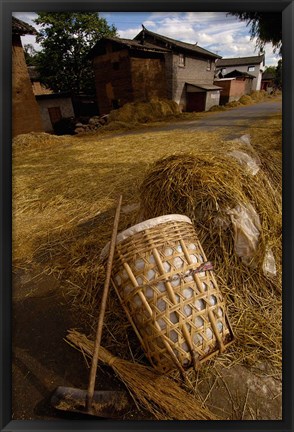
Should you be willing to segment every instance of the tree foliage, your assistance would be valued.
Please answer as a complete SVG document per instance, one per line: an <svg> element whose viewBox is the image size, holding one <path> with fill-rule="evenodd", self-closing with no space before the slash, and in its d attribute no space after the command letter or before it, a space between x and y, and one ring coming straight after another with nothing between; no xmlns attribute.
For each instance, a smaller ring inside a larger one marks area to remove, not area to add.
<svg viewBox="0 0 294 432"><path fill-rule="evenodd" d="M231 15L236 16L242 21L246 21L248 26L250 24L250 33L251 39L256 38L256 46L262 51L266 43L272 43L275 53L277 50L281 56L282 42L282 14L273 12L269 13L265 12L258 12L231 12L227 14Z"/></svg>
<svg viewBox="0 0 294 432"><path fill-rule="evenodd" d="M36 66L37 64L37 52L35 49L32 44L25 44L23 48L24 52L25 60L27 65L30 66Z"/></svg>
<svg viewBox="0 0 294 432"><path fill-rule="evenodd" d="M278 62L278 64L275 71L275 84L277 88L282 89L282 62L281 58Z"/></svg>
<svg viewBox="0 0 294 432"><path fill-rule="evenodd" d="M65 91L77 94L82 92L89 93L95 93L93 70L91 62L87 57L89 51L102 36L116 36L116 29L113 25L109 26L106 20L100 17L98 12L39 12L35 22L42 27L37 37L37 42L41 44L42 50L36 54L38 71L40 72L41 81L56 92Z"/></svg>
<svg viewBox="0 0 294 432"><path fill-rule="evenodd" d="M282 89L282 60L280 59L276 67L274 66L269 66L265 68L265 72L271 73L273 77L274 81L274 84L275 88L280 89Z"/></svg>

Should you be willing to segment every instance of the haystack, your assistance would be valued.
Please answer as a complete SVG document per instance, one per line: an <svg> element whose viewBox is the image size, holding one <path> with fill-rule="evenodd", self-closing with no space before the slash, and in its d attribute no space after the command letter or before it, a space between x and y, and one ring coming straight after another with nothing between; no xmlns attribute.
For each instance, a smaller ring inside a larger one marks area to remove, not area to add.
<svg viewBox="0 0 294 432"><path fill-rule="evenodd" d="M248 95L243 95L239 100L239 102L243 105L248 105L253 103L253 99Z"/></svg>
<svg viewBox="0 0 294 432"><path fill-rule="evenodd" d="M148 121L152 121L161 120L165 118L170 116L179 114L180 112L178 104L176 102L169 100L153 99L148 102L139 102L127 103L119 109L111 111L108 118L108 122L116 121L130 123L143 123Z"/></svg>
<svg viewBox="0 0 294 432"><path fill-rule="evenodd" d="M267 359L273 366L280 367L281 361L281 205L280 185L277 185L277 178L271 178L263 171L258 153L251 147L239 141L225 143L218 150L216 147L197 149L187 154L176 154L159 160L152 165L141 186L141 206L142 218L147 219L170 213L180 213L189 216L193 222L208 259L214 263L216 274L220 288L227 298L229 314L237 340L234 350L234 361L244 361L253 363ZM236 241L238 233L233 223L232 212L240 208L248 210L244 220L245 226L253 214L258 220L259 235L255 243L255 248L248 258L236 253ZM258 172L253 173L239 160L232 156L238 154L246 155L258 166Z"/></svg>

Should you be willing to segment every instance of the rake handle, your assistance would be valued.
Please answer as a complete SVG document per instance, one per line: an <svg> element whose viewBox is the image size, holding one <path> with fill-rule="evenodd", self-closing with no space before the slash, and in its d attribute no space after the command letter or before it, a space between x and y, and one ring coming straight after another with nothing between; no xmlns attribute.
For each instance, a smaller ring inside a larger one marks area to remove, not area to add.
<svg viewBox="0 0 294 432"><path fill-rule="evenodd" d="M122 200L122 196L120 195L117 206L114 221L112 235L110 243L109 253L107 262L106 275L104 285L99 317L97 325L96 338L95 336L94 348L89 379L88 389L86 399L86 408L89 412L91 410L94 393L96 377L99 354L100 345L101 343L102 331L107 300L110 282L112 267L116 240L119 220L121 206Z"/></svg>

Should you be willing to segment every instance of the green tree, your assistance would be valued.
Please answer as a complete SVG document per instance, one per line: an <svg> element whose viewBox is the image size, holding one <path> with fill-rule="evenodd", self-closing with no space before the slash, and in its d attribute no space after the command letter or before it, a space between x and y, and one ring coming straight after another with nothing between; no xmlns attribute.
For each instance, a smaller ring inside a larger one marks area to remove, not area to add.
<svg viewBox="0 0 294 432"><path fill-rule="evenodd" d="M281 58L278 62L278 64L275 71L275 84L278 89L282 89L282 62Z"/></svg>
<svg viewBox="0 0 294 432"><path fill-rule="evenodd" d="M27 65L30 66L36 66L37 62L37 52L33 46L32 44L25 44L23 48L24 52L25 60Z"/></svg>
<svg viewBox="0 0 294 432"><path fill-rule="evenodd" d="M102 36L116 36L116 29L113 25L109 26L106 20L100 17L98 12L39 12L37 17L34 21L42 27L36 39L43 49L36 54L37 65L41 80L45 84L56 92L63 91L68 91L74 94L78 94L82 92L89 93L94 93L95 89L93 69L91 62L87 57L89 51Z"/></svg>
<svg viewBox="0 0 294 432"><path fill-rule="evenodd" d="M276 67L274 66L269 66L265 67L264 73L265 72L266 72L270 73L274 75L276 74Z"/></svg>
<svg viewBox="0 0 294 432"><path fill-rule="evenodd" d="M250 33L251 39L256 38L256 45L262 52L266 43L272 43L275 53L277 50L281 56L282 42L282 14L273 12L254 12L229 12L228 15L232 15L238 17L242 21L246 21L248 26L250 24Z"/></svg>

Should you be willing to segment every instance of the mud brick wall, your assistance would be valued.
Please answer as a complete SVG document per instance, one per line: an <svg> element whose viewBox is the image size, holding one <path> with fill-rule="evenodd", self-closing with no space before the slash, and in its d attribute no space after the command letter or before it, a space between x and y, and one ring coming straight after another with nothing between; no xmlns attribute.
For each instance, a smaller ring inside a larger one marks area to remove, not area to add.
<svg viewBox="0 0 294 432"><path fill-rule="evenodd" d="M165 65L163 55L158 58L151 58L146 54L130 53L126 48L119 51L112 51L108 48L106 54L95 57L93 63L95 77L97 100L100 115L107 114L113 109L124 105L125 103L137 101L147 101L154 97L163 98L167 97L165 74Z"/></svg>
<svg viewBox="0 0 294 432"><path fill-rule="evenodd" d="M131 68L133 92L134 101L140 101L145 102L149 101L153 98L158 98L163 99L167 98L167 89L165 75L165 64L163 58L131 58Z"/></svg>
<svg viewBox="0 0 294 432"><path fill-rule="evenodd" d="M13 36L12 55L12 136L33 131L38 132L43 130L39 108L34 95L28 71L20 38L19 36Z"/></svg>
<svg viewBox="0 0 294 432"><path fill-rule="evenodd" d="M95 78L97 101L100 115L109 113L113 108L113 101L116 101L121 106L126 103L133 101L133 92L131 72L131 65L128 50L122 50L120 51L112 52L99 56L95 57L93 63Z"/></svg>

